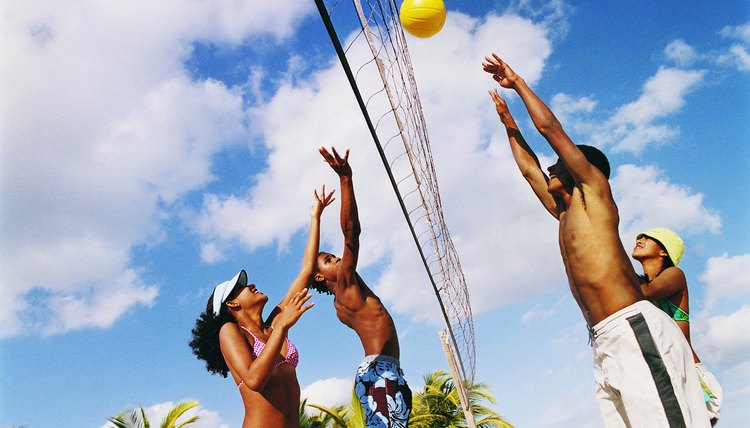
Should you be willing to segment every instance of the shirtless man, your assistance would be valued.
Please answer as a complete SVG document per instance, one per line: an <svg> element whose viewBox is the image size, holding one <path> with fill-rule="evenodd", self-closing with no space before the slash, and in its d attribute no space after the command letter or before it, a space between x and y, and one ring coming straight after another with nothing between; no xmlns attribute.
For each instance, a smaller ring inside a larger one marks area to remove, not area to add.
<svg viewBox="0 0 750 428"><path fill-rule="evenodd" d="M677 326L664 313L644 299L640 289L638 277L621 242L618 231L619 216L609 183L609 164L603 153L593 147L574 144L551 111L512 69L494 53L484 59L483 68L504 88L514 90L523 101L535 126L559 157L558 161L548 169L549 177L544 173L536 156L523 138L504 101L495 90L490 93L501 121L505 126L513 155L522 174L547 211L559 221L558 241L571 292L580 308L592 335L597 400L606 427L708 427L708 419L693 366L690 347Z"/></svg>
<svg viewBox="0 0 750 428"><path fill-rule="evenodd" d="M393 320L381 301L356 272L359 247L360 226L352 179L352 170L348 162L349 150L341 157L333 147L331 154L326 148L320 148L320 152L325 160L339 176L341 205L340 221L344 239L343 258L324 252L319 253L312 287L320 292L333 294L336 313L340 321L357 333L364 349L365 358L358 368L355 380L355 390L365 411L367 427L406 428L412 405L412 395L399 364L399 345L397 333Z"/></svg>

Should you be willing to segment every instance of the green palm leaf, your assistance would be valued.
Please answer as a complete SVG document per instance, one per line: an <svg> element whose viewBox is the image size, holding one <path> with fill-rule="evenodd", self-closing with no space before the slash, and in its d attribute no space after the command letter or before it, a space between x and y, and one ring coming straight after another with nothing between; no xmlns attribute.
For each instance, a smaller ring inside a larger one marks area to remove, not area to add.
<svg viewBox="0 0 750 428"><path fill-rule="evenodd" d="M150 423L146 415L145 410L142 405L138 408L128 412L124 412L117 416L108 418L108 421L117 428L150 428ZM171 409L165 417L159 428L183 428L194 423L199 420L199 416L195 416L177 425L177 419L183 415L187 411L200 405L199 402L194 400L188 400L177 404Z"/></svg>
<svg viewBox="0 0 750 428"><path fill-rule="evenodd" d="M193 423L198 420L197 416L189 419L181 424L177 425L177 420L187 411L198 406L198 402L194 400L187 400L177 404L177 405L172 408L162 421L160 428L181 428Z"/></svg>
<svg viewBox="0 0 750 428"><path fill-rule="evenodd" d="M438 370L424 376L425 384L423 389L415 394L414 404L409 426L415 428L467 428L467 422L461 406L458 391L451 376L442 370ZM512 424L506 421L497 413L481 404L486 402L494 405L495 401L488 385L484 383L468 383L464 385L470 410L479 428L513 428Z"/></svg>
<svg viewBox="0 0 750 428"><path fill-rule="evenodd" d="M333 409L325 406L314 404L308 404L308 406L315 408L326 414L331 418L335 425L333 426L343 427L347 427L346 422L346 411L343 406L339 406Z"/></svg>

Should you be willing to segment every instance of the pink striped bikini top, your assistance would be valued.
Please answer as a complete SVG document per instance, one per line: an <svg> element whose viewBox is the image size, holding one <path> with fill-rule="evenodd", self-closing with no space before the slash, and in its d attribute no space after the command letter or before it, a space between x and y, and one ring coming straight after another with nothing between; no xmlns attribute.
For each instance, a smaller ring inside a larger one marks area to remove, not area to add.
<svg viewBox="0 0 750 428"><path fill-rule="evenodd" d="M287 339L287 351L285 357L276 364L277 367L283 364L289 364L296 368L299 361L299 357L297 349L292 342ZM266 344L258 339L252 332L243 326L239 326L253 337L254 341L253 347L251 351L253 358L257 358L263 350Z"/></svg>

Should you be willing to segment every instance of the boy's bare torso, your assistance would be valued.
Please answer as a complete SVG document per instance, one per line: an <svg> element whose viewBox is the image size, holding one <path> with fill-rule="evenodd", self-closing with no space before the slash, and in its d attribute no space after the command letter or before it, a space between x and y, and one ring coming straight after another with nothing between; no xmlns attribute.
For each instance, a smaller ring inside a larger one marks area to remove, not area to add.
<svg viewBox="0 0 750 428"><path fill-rule="evenodd" d="M387 355L399 359L399 344L395 325L392 318L378 297L371 291L358 274L356 275L357 287L352 286L342 291L337 290L334 300L334 305L337 316L343 324L353 329L359 337L364 349L365 355Z"/></svg>

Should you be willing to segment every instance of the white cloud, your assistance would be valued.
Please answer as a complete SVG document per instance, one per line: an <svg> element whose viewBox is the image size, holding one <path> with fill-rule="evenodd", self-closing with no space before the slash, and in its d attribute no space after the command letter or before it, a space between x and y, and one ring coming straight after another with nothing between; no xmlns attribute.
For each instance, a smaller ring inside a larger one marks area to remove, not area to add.
<svg viewBox="0 0 750 428"><path fill-rule="evenodd" d="M49 314L38 313L38 320L48 320L48 324L40 326L44 334L55 334L91 326L102 328L106 328L110 326L124 313L134 305L141 305L152 306L158 292L155 287L148 287L143 285L135 272L128 270L119 278L113 278L106 286L92 287L88 290L71 295L60 293L51 295L47 307Z"/></svg>
<svg viewBox="0 0 750 428"><path fill-rule="evenodd" d="M698 337L696 348L701 355L707 355L709 359L728 367L738 367L745 363L750 352L750 338L747 334L746 321L750 315L750 306L744 304L740 309L730 314L713 316L708 319L708 327L703 335ZM750 371L745 371L743 376L750 377ZM750 368L745 364L744 369Z"/></svg>
<svg viewBox="0 0 750 428"><path fill-rule="evenodd" d="M327 407L332 408L342 405L348 405L351 401L354 382L353 378L329 378L318 380L302 389L301 394L301 400L307 399L307 404L315 404ZM317 410L308 406L305 411L309 414L314 414L318 412Z"/></svg>
<svg viewBox="0 0 750 428"><path fill-rule="evenodd" d="M668 44L664 51L666 58L674 62L679 66L684 67L692 65L698 58L698 55L694 48L681 39L672 41Z"/></svg>
<svg viewBox="0 0 750 428"><path fill-rule="evenodd" d="M608 127L613 133L613 150L618 151L629 151L635 153L640 153L646 145L663 142L675 137L678 131L666 125L653 124L658 119L663 118L678 111L684 105L686 95L690 93L705 75L705 71L676 69L664 67L660 67L656 74L644 84L643 91L639 99L620 108L609 120Z"/></svg>
<svg viewBox="0 0 750 428"><path fill-rule="evenodd" d="M543 28L547 30L551 37L558 39L565 37L570 28L569 17L575 11L574 7L562 0L545 0L541 1L521 0L515 0L508 3L508 11L523 16L531 16L535 21L539 21Z"/></svg>
<svg viewBox="0 0 750 428"><path fill-rule="evenodd" d="M587 96L575 97L565 94L558 94L553 97L550 105L555 113L560 112L559 119L565 124L566 128L576 134L581 135L582 141L588 140L588 144L603 148L611 147L613 152L627 152L638 154L650 146L661 144L672 140L679 135L679 129L665 123L658 123L658 121L678 112L685 103L686 96L696 89L707 71L701 70L686 70L661 66L655 74L647 80L638 99L622 106L606 120L596 120L589 117L589 113L593 112L597 104L595 99Z"/></svg>
<svg viewBox="0 0 750 428"><path fill-rule="evenodd" d="M750 23L746 23L741 25L735 26L726 26L721 29L720 34L723 38L738 40L747 44L750 44Z"/></svg>
<svg viewBox="0 0 750 428"><path fill-rule="evenodd" d="M596 100L590 97L581 97L575 98L566 94L559 93L553 96L550 103L550 108L561 123L565 124L572 123L576 125L580 124L572 119L578 115L590 113L596 108L597 104Z"/></svg>
<svg viewBox="0 0 750 428"><path fill-rule="evenodd" d="M558 299L553 305L536 303L522 315L521 320L523 323L527 323L541 321L557 316L560 306L566 304L570 297L566 295L564 299ZM580 333L577 329L573 334L576 335ZM561 336L556 339L561 341L562 337Z"/></svg>
<svg viewBox="0 0 750 428"><path fill-rule="evenodd" d="M720 31L720 35L726 39L735 41L724 54L720 55L718 59L719 63L728 64L736 67L741 71L750 71L750 23L737 26L726 26Z"/></svg>
<svg viewBox="0 0 750 428"><path fill-rule="evenodd" d="M721 63L728 63L736 66L738 70L743 71L750 71L750 54L748 50L747 46L739 45L732 45L726 54L720 56L719 61Z"/></svg>
<svg viewBox="0 0 750 428"><path fill-rule="evenodd" d="M746 254L737 256L730 256L726 253L718 257L712 257L707 260L705 270L699 277L700 281L706 285L706 306L709 310L720 301L733 301L749 293L750 275L748 268L750 265L750 254Z"/></svg>
<svg viewBox="0 0 750 428"><path fill-rule="evenodd" d="M612 120L619 124L632 124L637 125L651 122L655 119L664 117L676 111L684 105L684 96L690 91L703 75L703 71L689 71L664 67L660 67L656 74L648 79L643 87L643 91L639 99L620 108Z"/></svg>
<svg viewBox="0 0 750 428"><path fill-rule="evenodd" d="M658 168L652 165L640 166L627 164L619 167L616 174L611 180L613 193L620 212L620 231L626 251L630 249L638 233L653 227L666 227L684 235L688 235L706 231L717 233L721 225L721 220L717 213L704 206L703 195L685 186L670 182Z"/></svg>
<svg viewBox="0 0 750 428"><path fill-rule="evenodd" d="M211 3L174 0L156 4L148 2L109 2L105 8L92 3L73 8L53 2L14 2L3 15L0 30L3 41L2 72L2 180L3 186L1 259L2 293L8 303L0 313L0 330L5 336L19 333L22 311L28 334L39 330L41 325L55 325L48 333L93 326L105 328L133 306L152 305L157 294L157 284L144 284L138 266L132 266L131 251L135 246L160 242L160 222L170 217L169 209L184 195L212 181L211 156L248 136L241 94L217 81L193 81L184 65L195 42L232 43L254 35L270 34L278 39L292 34L293 25L313 10L308 1L288 1L282 9L266 2L227 2ZM79 311L87 316L77 317L70 315ZM102 301L117 303L115 309ZM31 300L36 304L29 313Z"/></svg>
<svg viewBox="0 0 750 428"><path fill-rule="evenodd" d="M220 262L226 259L226 256L220 247L216 243L211 242L207 243L202 243L200 247L201 260L208 264Z"/></svg>

